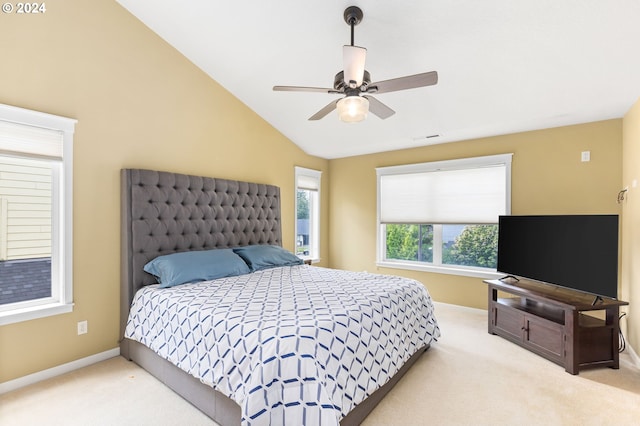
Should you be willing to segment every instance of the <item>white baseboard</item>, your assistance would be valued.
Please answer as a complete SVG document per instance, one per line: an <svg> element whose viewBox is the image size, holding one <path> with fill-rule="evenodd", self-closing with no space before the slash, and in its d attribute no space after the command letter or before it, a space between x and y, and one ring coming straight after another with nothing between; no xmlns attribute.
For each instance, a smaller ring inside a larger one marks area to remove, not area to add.
<svg viewBox="0 0 640 426"><path fill-rule="evenodd" d="M87 357L45 370L5 382L0 383L0 395L29 385L67 373L120 355L120 348L116 348Z"/></svg>
<svg viewBox="0 0 640 426"><path fill-rule="evenodd" d="M630 358L632 365L636 367L639 371L640 369L640 358L638 355L631 346L627 344L626 349L625 347L625 352L627 352Z"/></svg>

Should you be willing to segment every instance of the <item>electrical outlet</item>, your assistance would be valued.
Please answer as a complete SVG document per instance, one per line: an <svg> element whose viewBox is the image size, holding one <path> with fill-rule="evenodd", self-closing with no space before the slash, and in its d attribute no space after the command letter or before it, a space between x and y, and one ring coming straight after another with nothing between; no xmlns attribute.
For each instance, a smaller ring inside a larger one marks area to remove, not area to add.
<svg viewBox="0 0 640 426"><path fill-rule="evenodd" d="M88 331L88 323L85 319L85 321L81 321L77 323L77 334L79 335L86 334Z"/></svg>
<svg viewBox="0 0 640 426"><path fill-rule="evenodd" d="M589 162L590 160L590 151L584 151L582 152L581 153L581 161L584 162Z"/></svg>

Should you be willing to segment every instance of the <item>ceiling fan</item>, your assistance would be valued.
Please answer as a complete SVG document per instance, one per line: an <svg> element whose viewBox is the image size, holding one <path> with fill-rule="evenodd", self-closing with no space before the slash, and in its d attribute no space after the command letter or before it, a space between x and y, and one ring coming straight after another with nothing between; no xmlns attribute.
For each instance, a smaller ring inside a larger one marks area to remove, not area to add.
<svg viewBox="0 0 640 426"><path fill-rule="evenodd" d="M291 91L314 92L346 95L340 99L330 103L308 119L312 121L319 120L337 108L341 120L347 122L356 122L364 120L369 110L381 119L385 119L395 114L393 110L369 94L376 93L385 93L427 86L435 85L438 80L437 72L433 71L387 80L372 83L370 73L365 69L366 49L354 45L354 27L362 21L363 13L361 9L355 6L351 6L344 10L344 19L351 29L351 44L343 46L343 63L344 69L335 75L333 88L304 87L296 86L274 86L273 91Z"/></svg>

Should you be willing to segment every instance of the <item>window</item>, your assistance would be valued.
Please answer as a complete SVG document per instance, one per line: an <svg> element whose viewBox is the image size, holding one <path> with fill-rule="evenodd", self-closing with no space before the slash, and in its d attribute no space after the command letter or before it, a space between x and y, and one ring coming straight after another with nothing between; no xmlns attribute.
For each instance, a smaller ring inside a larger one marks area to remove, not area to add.
<svg viewBox="0 0 640 426"><path fill-rule="evenodd" d="M0 325L72 311L72 150L75 120L4 105L0 105Z"/></svg>
<svg viewBox="0 0 640 426"><path fill-rule="evenodd" d="M388 167L377 168L378 190L378 249L377 264L382 266L484 277L492 277L496 267L497 255L498 215L510 214L510 194L511 154Z"/></svg>
<svg viewBox="0 0 640 426"><path fill-rule="evenodd" d="M302 258L317 261L320 259L320 250L319 246L320 232L320 194L321 172L300 167L295 167L296 197L295 212L296 210L296 228L295 232L296 238L295 246L297 255Z"/></svg>

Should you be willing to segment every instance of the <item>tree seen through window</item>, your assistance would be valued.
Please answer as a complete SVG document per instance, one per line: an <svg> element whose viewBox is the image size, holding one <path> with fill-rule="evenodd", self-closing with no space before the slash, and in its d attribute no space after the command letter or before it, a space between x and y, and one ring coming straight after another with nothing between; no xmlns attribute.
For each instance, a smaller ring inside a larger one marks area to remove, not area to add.
<svg viewBox="0 0 640 426"><path fill-rule="evenodd" d="M442 259L442 264L496 269L497 262L497 252L498 230L497 224L483 225L436 225L402 224L386 224L386 259L405 260L433 263L433 236L435 227L441 227L443 234L441 253Z"/></svg>

